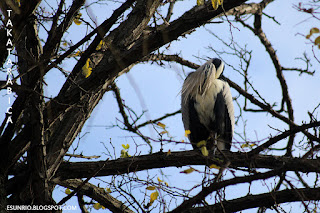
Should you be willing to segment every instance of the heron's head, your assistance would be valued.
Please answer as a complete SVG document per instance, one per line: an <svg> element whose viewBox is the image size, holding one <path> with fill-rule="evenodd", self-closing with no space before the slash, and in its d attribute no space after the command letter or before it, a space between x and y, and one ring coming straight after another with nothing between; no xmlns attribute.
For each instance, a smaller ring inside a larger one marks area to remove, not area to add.
<svg viewBox="0 0 320 213"><path fill-rule="evenodd" d="M224 69L224 62L221 60L217 58L215 58L208 60L203 66L202 73L203 71L206 78L210 78L212 74L213 76L211 77L215 77L213 78L218 79L222 73Z"/></svg>
<svg viewBox="0 0 320 213"><path fill-rule="evenodd" d="M204 64L198 68L195 72L189 74L185 81L181 93L186 96L185 97L189 96L189 95L193 97L197 94L203 95L213 82L214 80L219 78L224 69L224 62L217 58L214 58L209 60Z"/></svg>

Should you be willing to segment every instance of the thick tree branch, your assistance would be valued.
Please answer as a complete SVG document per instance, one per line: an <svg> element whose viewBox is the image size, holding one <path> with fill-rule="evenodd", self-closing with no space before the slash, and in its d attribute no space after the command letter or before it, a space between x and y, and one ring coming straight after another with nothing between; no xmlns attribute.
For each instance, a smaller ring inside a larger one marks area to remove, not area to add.
<svg viewBox="0 0 320 213"><path fill-rule="evenodd" d="M105 164L106 165L96 176L102 176L117 175L145 170L149 169L171 167L178 167L190 165L212 165L210 164L220 165L223 158L221 155L217 155L216 158L206 159L197 151L185 151L183 152L173 152L169 155L166 153L157 153L149 155L137 156L129 158L123 158L115 160L90 162L66 162L62 163L56 175L58 177L62 179L81 178L85 178L91 175L93 171ZM307 159L271 156L265 155L258 155L253 158L248 157L247 153L241 153L225 152L223 153L231 162L230 168L245 167L251 169L259 168L276 169L282 167L287 171L299 171L304 173L313 172L320 172L320 161L316 159Z"/></svg>
<svg viewBox="0 0 320 213"><path fill-rule="evenodd" d="M23 10L21 10L16 2L10 0L0 1L0 9L2 13L5 17L5 22L9 19L7 10L12 10L10 19L13 23L13 29L12 33L13 37L13 46L15 46L15 42L19 40L21 33L23 29L27 24L27 22L29 18L34 12L39 5L41 1L42 0L31 0L21 1L21 8L23 8ZM4 63L8 55L8 53L6 45L0 45L0 61L1 65ZM0 40L1 44L5 44L7 40L7 33L5 28L1 28L3 29L0 29Z"/></svg>
<svg viewBox="0 0 320 213"><path fill-rule="evenodd" d="M264 0L259 3L257 3L243 4L228 11L224 14L227 16L231 15L232 16L240 16L248 14L253 14L257 13L257 12L262 10L270 3L274 1L275 0Z"/></svg>
<svg viewBox="0 0 320 213"><path fill-rule="evenodd" d="M250 195L240 198L232 200L223 201L220 203L204 207L198 207L192 208L182 211L184 213L211 213L213 212L218 213L231 212L235 212L247 209L259 207L265 207L269 208L276 205L283 203L289 202L293 202L319 200L320 198L320 188L304 188L300 189L288 189L280 191L266 193L262 194L254 195Z"/></svg>
<svg viewBox="0 0 320 213"><path fill-rule="evenodd" d="M15 41L18 58L19 73L26 73L21 80L21 84L28 90L20 92L12 107L14 111L13 122L8 125L0 139L1 151L1 174L6 174L6 170L12 165L12 160L7 157L12 156L9 149L10 143L15 131L20 128L17 124L20 121L27 131L25 132L26 139L24 142L31 142L31 148L27 153L28 169L32 171L25 178L29 180L28 184L22 187L15 197L18 201L17 202L27 203L31 200L37 204L52 204L52 199L50 195L48 183L46 153L46 148L44 134L44 125L43 112L44 108L43 93L43 70L39 66L31 72L27 72L28 69L39 62L40 55L42 54L42 48L38 34L37 22L34 16L31 16L38 5L41 1L25 1L21 3L24 9L20 15L17 14L12 18L17 25L13 27ZM20 23L16 23L18 19L26 18ZM18 41L17 36L23 38ZM4 197L1 193L0 197ZM29 17L24 17L25 14Z"/></svg>

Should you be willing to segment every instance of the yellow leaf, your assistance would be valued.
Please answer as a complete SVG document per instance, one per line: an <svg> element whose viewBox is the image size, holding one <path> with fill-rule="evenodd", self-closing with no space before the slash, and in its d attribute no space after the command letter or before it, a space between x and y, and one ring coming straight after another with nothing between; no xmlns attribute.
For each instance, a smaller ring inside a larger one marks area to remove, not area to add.
<svg viewBox="0 0 320 213"><path fill-rule="evenodd" d="M212 4L212 5L215 11L218 7L220 7L218 6L223 4L223 0L211 0Z"/></svg>
<svg viewBox="0 0 320 213"><path fill-rule="evenodd" d="M121 151L121 156L119 157L124 158L130 157L132 156L128 154L127 150L123 149Z"/></svg>
<svg viewBox="0 0 320 213"><path fill-rule="evenodd" d="M121 156L122 158L126 155L127 151L123 149L121 151Z"/></svg>
<svg viewBox="0 0 320 213"><path fill-rule="evenodd" d="M16 0L16 3L17 1L19 8L21 5L21 1L20 0Z"/></svg>
<svg viewBox="0 0 320 213"><path fill-rule="evenodd" d="M92 68L90 66L90 59L87 59L86 63L82 68L82 73L85 77L86 78L90 76L92 72Z"/></svg>
<svg viewBox="0 0 320 213"><path fill-rule="evenodd" d="M112 192L110 188L106 188L106 192L111 193Z"/></svg>
<svg viewBox="0 0 320 213"><path fill-rule="evenodd" d="M129 144L126 145L122 144L122 147L125 149L129 149L130 145L129 147Z"/></svg>
<svg viewBox="0 0 320 213"><path fill-rule="evenodd" d="M75 56L80 56L81 54L80 50L79 52L78 50L75 54Z"/></svg>
<svg viewBox="0 0 320 213"><path fill-rule="evenodd" d="M189 174L195 171L195 169L191 167L191 168L185 170L180 172L181 173Z"/></svg>
<svg viewBox="0 0 320 213"><path fill-rule="evenodd" d="M211 168L220 169L220 167L214 164L212 164L208 167Z"/></svg>
<svg viewBox="0 0 320 213"><path fill-rule="evenodd" d="M204 4L204 0L197 0L197 5L199 6Z"/></svg>
<svg viewBox="0 0 320 213"><path fill-rule="evenodd" d="M83 22L81 21L80 20L80 19L82 15L83 14L79 13L75 16L74 21L74 23L77 25L79 25Z"/></svg>
<svg viewBox="0 0 320 213"><path fill-rule="evenodd" d="M169 186L167 182L164 182L167 187Z"/></svg>
<svg viewBox="0 0 320 213"><path fill-rule="evenodd" d="M206 141L204 140L201 141L196 144L196 145L198 148L202 147L206 145Z"/></svg>
<svg viewBox="0 0 320 213"><path fill-rule="evenodd" d="M309 33L306 37L306 39L309 39L311 36Z"/></svg>
<svg viewBox="0 0 320 213"><path fill-rule="evenodd" d="M154 186L149 186L145 189L148 190L155 190L157 188Z"/></svg>
<svg viewBox="0 0 320 213"><path fill-rule="evenodd" d="M185 130L185 137L188 137L189 134L191 134L191 131L189 130Z"/></svg>
<svg viewBox="0 0 320 213"><path fill-rule="evenodd" d="M202 146L201 149L201 153L202 151L203 156L208 156L209 154L208 150L207 150L206 146Z"/></svg>
<svg viewBox="0 0 320 213"><path fill-rule="evenodd" d="M158 182L163 182L158 176L157 178Z"/></svg>
<svg viewBox="0 0 320 213"><path fill-rule="evenodd" d="M67 42L65 42L64 41L63 46L67 46Z"/></svg>
<svg viewBox="0 0 320 213"><path fill-rule="evenodd" d="M162 135L168 133L167 131L163 131L158 134Z"/></svg>
<svg viewBox="0 0 320 213"><path fill-rule="evenodd" d="M158 122L157 125L164 129L166 126L166 125L160 122Z"/></svg>
<svg viewBox="0 0 320 213"><path fill-rule="evenodd" d="M319 29L314 27L315 28L310 29L310 35L311 35L315 33L319 33L320 31Z"/></svg>
<svg viewBox="0 0 320 213"><path fill-rule="evenodd" d="M98 210L103 207L102 206L100 203L96 203L93 205L94 209Z"/></svg>
<svg viewBox="0 0 320 213"><path fill-rule="evenodd" d="M212 5L215 11L217 9L219 5L218 4L218 0L212 0Z"/></svg>
<svg viewBox="0 0 320 213"><path fill-rule="evenodd" d="M96 49L96 50L100 50L105 44L106 43L102 40L101 40Z"/></svg>
<svg viewBox="0 0 320 213"><path fill-rule="evenodd" d="M78 19L74 19L74 23L77 25L81 25L82 22Z"/></svg>
<svg viewBox="0 0 320 213"><path fill-rule="evenodd" d="M180 141L183 143L186 141L182 140Z"/></svg>
<svg viewBox="0 0 320 213"><path fill-rule="evenodd" d="M153 203L157 198L159 194L158 191L154 191L156 192L151 193L150 198L150 203Z"/></svg>
<svg viewBox="0 0 320 213"><path fill-rule="evenodd" d="M315 45L319 45L320 43L320 36L318 36L315 40Z"/></svg>
<svg viewBox="0 0 320 213"><path fill-rule="evenodd" d="M71 195L71 191L68 187L65 191L65 194L69 195L70 193Z"/></svg>
<svg viewBox="0 0 320 213"><path fill-rule="evenodd" d="M167 157L168 156L171 154L171 150L169 149L167 153Z"/></svg>
<svg viewBox="0 0 320 213"><path fill-rule="evenodd" d="M249 144L247 143L245 143L241 145L241 148L249 147Z"/></svg>

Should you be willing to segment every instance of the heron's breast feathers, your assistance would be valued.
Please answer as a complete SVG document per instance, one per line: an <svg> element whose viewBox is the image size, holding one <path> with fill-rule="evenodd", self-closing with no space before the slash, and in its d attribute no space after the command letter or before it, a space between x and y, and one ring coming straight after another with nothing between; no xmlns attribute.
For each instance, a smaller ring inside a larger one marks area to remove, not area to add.
<svg viewBox="0 0 320 213"><path fill-rule="evenodd" d="M218 79L215 79L217 80L211 82L211 84L206 90L203 94L196 94L194 98L195 102L195 110L197 111L199 118L200 122L208 128L209 128L210 122L214 120L215 120L215 116L213 112L217 95L223 90L224 86L224 82Z"/></svg>

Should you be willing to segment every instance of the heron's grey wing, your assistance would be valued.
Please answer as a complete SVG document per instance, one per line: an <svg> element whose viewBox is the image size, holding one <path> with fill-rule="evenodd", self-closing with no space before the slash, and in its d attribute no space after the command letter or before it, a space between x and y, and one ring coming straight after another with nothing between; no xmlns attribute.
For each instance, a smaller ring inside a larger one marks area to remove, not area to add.
<svg viewBox="0 0 320 213"><path fill-rule="evenodd" d="M226 101L226 108L228 113L228 117L225 118L229 118L231 128L230 133L231 131L231 140L234 132L235 119L234 116L234 111L233 100L229 85L226 81L224 84L224 90L223 96L224 94L224 98Z"/></svg>
<svg viewBox="0 0 320 213"><path fill-rule="evenodd" d="M205 126L201 123L199 119L198 114L194 106L195 105L195 101L191 97L187 97L186 100L183 93L181 99L182 100L181 105L182 118L184 125L185 130L190 130L190 134L188 135L190 142L191 142L194 149L198 149L197 148L196 144L201 141L203 140L207 140L209 136L209 132Z"/></svg>
<svg viewBox="0 0 320 213"><path fill-rule="evenodd" d="M217 133L218 137L217 140L218 140L217 144L220 149L226 149L230 150L231 146L232 139L233 133L234 118L233 107L232 98L229 86L225 83L224 82L224 86L222 90L217 95L214 108L215 119L212 123L210 128Z"/></svg>
<svg viewBox="0 0 320 213"><path fill-rule="evenodd" d="M184 82L181 93L181 107L182 119L184 126L185 130L190 130L189 127L189 121L190 123L189 114L189 106L188 104L189 94L186 94L186 92L187 90L185 89L186 85L186 80L195 72L190 72L192 73L189 73Z"/></svg>
<svg viewBox="0 0 320 213"><path fill-rule="evenodd" d="M190 130L189 127L189 121L190 123L189 114L189 109L188 100L186 100L185 94L182 93L181 98L181 107L182 119L184 126L185 130Z"/></svg>
<svg viewBox="0 0 320 213"><path fill-rule="evenodd" d="M197 148L196 144L201 141L203 140L207 140L209 136L209 132L207 128L200 122L198 114L194 106L195 105L195 101L191 98L189 98L187 102L182 108L183 108L182 113L183 120L185 124L185 128L186 130L190 130L189 139L192 144L194 149L198 149Z"/></svg>

